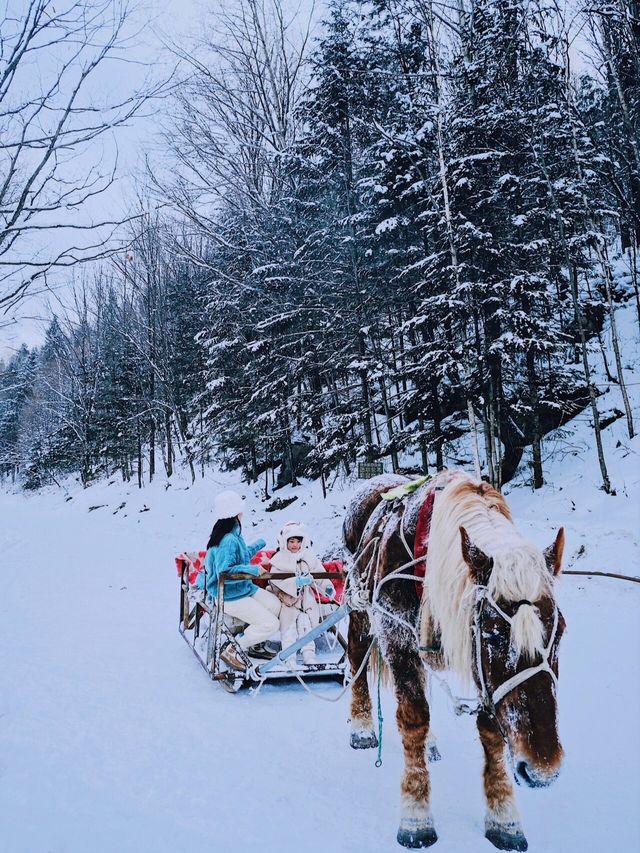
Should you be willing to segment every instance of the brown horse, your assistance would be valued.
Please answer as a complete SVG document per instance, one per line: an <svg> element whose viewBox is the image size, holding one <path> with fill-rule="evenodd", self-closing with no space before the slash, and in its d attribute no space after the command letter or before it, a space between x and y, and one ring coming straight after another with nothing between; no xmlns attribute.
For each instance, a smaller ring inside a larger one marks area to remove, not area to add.
<svg viewBox="0 0 640 853"><path fill-rule="evenodd" d="M383 492L410 482L404 477L386 475L369 481L352 499L343 529L345 544L356 559L352 579L368 602L368 607L350 615L348 648L352 672L355 676L373 639L377 640L384 662L392 674L397 701L397 722L404 748L405 768L401 784L401 818L396 840L407 848L429 847L437 840L430 808L430 784L425 752L429 736L430 714L425 692L427 669L449 669L477 690L476 724L485 755L484 787L487 804L485 835L498 849L527 850L527 843L521 827L505 755L510 752L516 777L531 787L548 786L558 775L563 753L557 730L557 649L565 624L553 596L553 577L559 574L565 534L561 528L553 545L543 553L517 532L504 498L496 490L460 471L444 471L409 495L382 501ZM366 669L352 684L351 717L351 746L358 749L377 746ZM424 555L427 543L415 541L423 506L431 490L435 490L428 542L427 570L421 607L414 581L406 579L415 550ZM390 578L393 572L406 577Z"/></svg>

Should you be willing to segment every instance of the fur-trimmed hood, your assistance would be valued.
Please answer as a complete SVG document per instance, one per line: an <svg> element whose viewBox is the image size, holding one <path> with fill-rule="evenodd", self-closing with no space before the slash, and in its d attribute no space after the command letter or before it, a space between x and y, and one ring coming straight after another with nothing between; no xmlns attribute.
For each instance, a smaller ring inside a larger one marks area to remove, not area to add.
<svg viewBox="0 0 640 853"><path fill-rule="evenodd" d="M302 539L301 552L305 550L311 546L308 532L305 526L299 522L295 521L288 521L283 527L278 536L278 546L281 552L287 551L287 542L289 538L297 537Z"/></svg>

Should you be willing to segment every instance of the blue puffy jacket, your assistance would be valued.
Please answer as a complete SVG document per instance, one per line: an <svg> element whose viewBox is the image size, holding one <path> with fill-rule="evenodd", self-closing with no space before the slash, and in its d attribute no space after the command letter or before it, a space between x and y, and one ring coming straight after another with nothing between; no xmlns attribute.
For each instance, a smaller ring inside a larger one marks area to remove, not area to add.
<svg viewBox="0 0 640 853"><path fill-rule="evenodd" d="M259 567L250 563L251 558L266 545L265 540L259 540L248 547L239 530L241 525L237 524L232 530L224 536L218 545L210 548L206 553L205 564L207 575L207 593L213 598L217 597L219 575L223 573L246 573L258 577L260 573ZM255 594L257 588L251 580L227 581L224 587L225 600L234 600Z"/></svg>

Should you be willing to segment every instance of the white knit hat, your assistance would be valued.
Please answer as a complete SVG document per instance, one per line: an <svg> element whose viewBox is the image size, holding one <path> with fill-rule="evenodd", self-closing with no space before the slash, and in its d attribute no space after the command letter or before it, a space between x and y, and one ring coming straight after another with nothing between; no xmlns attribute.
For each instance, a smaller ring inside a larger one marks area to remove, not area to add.
<svg viewBox="0 0 640 853"><path fill-rule="evenodd" d="M288 521L284 526L280 532L278 539L278 543L280 550L286 550L288 538L289 539L294 537L302 539L302 548L305 548L309 546L309 536L305 526L297 521Z"/></svg>
<svg viewBox="0 0 640 853"><path fill-rule="evenodd" d="M217 494L214 500L214 513L217 520L221 519L232 518L244 511L245 505L242 496L231 490Z"/></svg>

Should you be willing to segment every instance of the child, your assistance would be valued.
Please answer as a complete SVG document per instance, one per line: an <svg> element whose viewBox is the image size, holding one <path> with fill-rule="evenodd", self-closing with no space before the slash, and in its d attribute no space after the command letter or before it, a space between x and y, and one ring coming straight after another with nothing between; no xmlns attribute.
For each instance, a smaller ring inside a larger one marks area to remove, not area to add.
<svg viewBox="0 0 640 853"><path fill-rule="evenodd" d="M326 571L319 559L310 549L310 543L306 529L299 523L292 521L286 523L278 537L278 550L270 559L272 575L281 572L294 573L295 577L279 580L272 577L270 586L283 604L280 614L280 627L282 647L286 648L318 624L320 615L319 607L310 587L316 583L327 596L333 597L335 590L330 580L313 581L312 572L321 573ZM313 639L301 649L304 664L317 664Z"/></svg>

